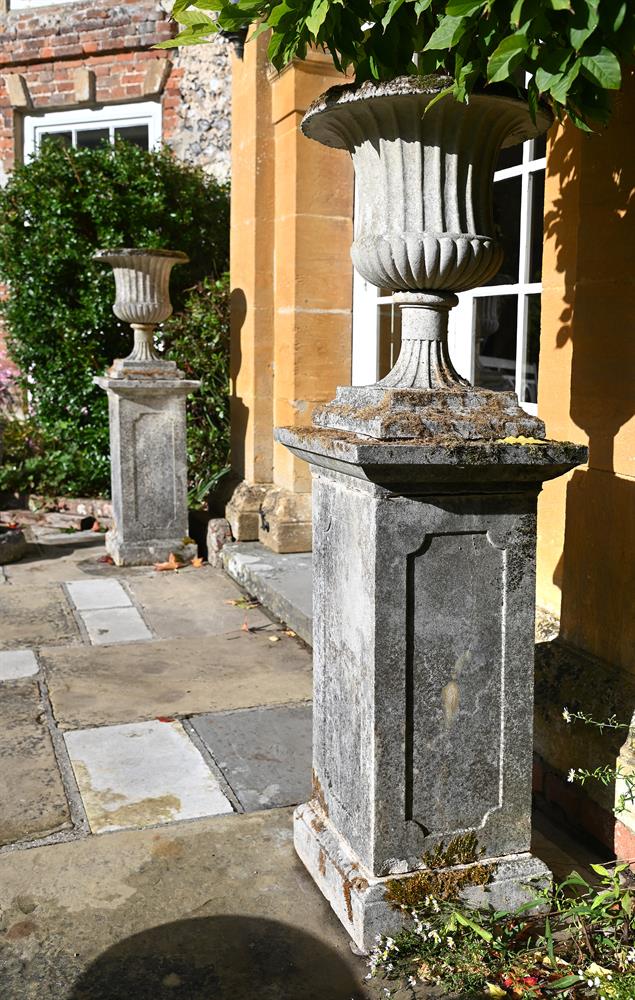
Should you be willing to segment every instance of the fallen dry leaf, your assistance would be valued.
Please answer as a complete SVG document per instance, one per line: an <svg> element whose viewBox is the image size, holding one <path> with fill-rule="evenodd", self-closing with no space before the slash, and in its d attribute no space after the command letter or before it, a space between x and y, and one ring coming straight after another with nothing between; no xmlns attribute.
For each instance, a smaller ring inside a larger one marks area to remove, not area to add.
<svg viewBox="0 0 635 1000"><path fill-rule="evenodd" d="M93 532L100 532L101 530L101 526L98 520L96 518L93 523L92 527L90 530Z"/></svg>
<svg viewBox="0 0 635 1000"><path fill-rule="evenodd" d="M278 636L269 636L269 641L272 642L278 642L280 641L280 637Z"/></svg>
<svg viewBox="0 0 635 1000"><path fill-rule="evenodd" d="M192 558L191 563L192 567L198 568L202 567L204 561L202 557L197 556Z"/></svg>
<svg viewBox="0 0 635 1000"><path fill-rule="evenodd" d="M174 553L170 551L167 562L158 563L154 564L155 571L169 571L181 569L183 565L182 560Z"/></svg>
<svg viewBox="0 0 635 1000"><path fill-rule="evenodd" d="M109 555L104 555L100 557L96 560L100 563L110 564L110 565L114 564L114 562L113 558Z"/></svg>
<svg viewBox="0 0 635 1000"><path fill-rule="evenodd" d="M284 629L284 634L290 637L296 637L296 632L290 629Z"/></svg>

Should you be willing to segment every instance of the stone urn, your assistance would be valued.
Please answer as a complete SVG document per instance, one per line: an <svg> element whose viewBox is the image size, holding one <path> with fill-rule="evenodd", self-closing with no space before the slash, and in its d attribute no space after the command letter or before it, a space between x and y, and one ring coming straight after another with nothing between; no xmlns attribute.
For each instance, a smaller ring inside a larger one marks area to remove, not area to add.
<svg viewBox="0 0 635 1000"><path fill-rule="evenodd" d="M474 412L491 400L485 390L478 390L479 400L453 367L447 345L448 312L458 301L455 293L482 285L494 275L502 263L503 249L496 235L493 214L493 176L500 149L542 134L552 122L549 113L540 109L533 123L526 103L515 96L492 93L474 93L467 105L439 93L452 82L447 76L401 77L388 82L334 87L318 98L305 114L301 128L307 136L326 145L349 150L353 160L358 198L355 240L350 254L359 273L374 285L390 289L402 313L402 349L393 370L373 388L377 390L428 390L426 406L447 411L449 399L439 395L438 390L463 391L452 399L452 410ZM373 436L411 437L426 430L412 421L413 395L398 397L340 388L336 400L315 412L316 426L364 431ZM373 404L406 409L409 418L393 420L389 429L383 421L351 422L352 410L363 408L369 417ZM512 393L498 394L497 408L506 407L518 432L535 433ZM482 429L475 424L472 432L464 425L467 436L480 436ZM433 421L429 431L436 434L441 426Z"/></svg>
<svg viewBox="0 0 635 1000"><path fill-rule="evenodd" d="M93 259L112 265L115 279L116 295L113 311L118 318L131 324L134 332L134 344L132 352L124 359L116 359L110 374L135 375L149 373L155 374L165 368L165 374L173 378L176 365L163 359L154 348L154 334L156 326L166 320L172 313L169 289L170 272L176 264L187 263L189 259L185 253L179 251L129 248L111 250L105 249L95 252Z"/></svg>

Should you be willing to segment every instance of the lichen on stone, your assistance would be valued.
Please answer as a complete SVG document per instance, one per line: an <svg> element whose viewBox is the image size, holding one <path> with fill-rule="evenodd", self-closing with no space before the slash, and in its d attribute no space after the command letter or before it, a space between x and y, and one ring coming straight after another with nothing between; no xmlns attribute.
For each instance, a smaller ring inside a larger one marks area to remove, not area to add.
<svg viewBox="0 0 635 1000"><path fill-rule="evenodd" d="M462 890L470 886L487 884L491 879L494 866L478 862L484 851L479 848L477 838L473 831L454 837L446 848L442 842L431 851L425 852L422 858L425 867L408 877L391 880L386 887L385 898L392 908L399 910L406 908L410 910L419 908L428 896L445 901L459 898Z"/></svg>

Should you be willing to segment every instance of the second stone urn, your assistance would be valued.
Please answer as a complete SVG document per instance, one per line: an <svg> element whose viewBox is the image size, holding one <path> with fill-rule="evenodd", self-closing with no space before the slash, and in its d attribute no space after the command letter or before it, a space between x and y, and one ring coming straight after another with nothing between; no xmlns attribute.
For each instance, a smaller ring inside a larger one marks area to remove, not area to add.
<svg viewBox="0 0 635 1000"><path fill-rule="evenodd" d="M132 352L124 359L117 359L111 370L112 376L124 373L156 373L159 364L159 371L173 378L176 371L176 364L165 360L156 351L154 345L154 333L157 325L165 321L172 313L169 289L170 274L174 265L187 263L190 259L181 251L132 248L98 250L95 254L94 259L111 265L114 271L116 295L113 311L118 318L131 324L134 334L134 344Z"/></svg>
<svg viewBox="0 0 635 1000"><path fill-rule="evenodd" d="M432 434L445 430L466 440L483 437L483 421L502 436L521 434L537 437L540 426L519 408L515 395L473 390L456 372L449 356L447 341L448 312L457 302L456 293L486 283L502 264L503 250L496 235L493 216L493 177L499 150L543 133L552 121L547 111L539 110L533 123L526 103L517 97L488 93L474 94L466 106L441 92L453 81L443 76L399 78L385 83L334 87L316 101L302 120L304 134L330 147L348 149L353 159L358 200L356 236L350 253L357 271L373 285L390 289L402 315L402 348L394 369L374 387L339 388L336 400L317 410L314 421L317 426L356 431L378 438L410 438L427 430Z"/></svg>
<svg viewBox="0 0 635 1000"><path fill-rule="evenodd" d="M172 314L169 290L169 278L173 265L188 261L186 254L176 251L126 248L97 251L94 259L113 265L117 295L112 309L118 318L131 323L134 333L134 350L125 358L116 360L104 376L94 380L107 393L109 404L111 475L114 527L106 534L106 550L117 565L149 565L166 561L171 555L185 563L197 554L197 548L188 534L186 418L186 396L200 387L200 382L186 378L174 361L167 360L155 350L153 340L155 328Z"/></svg>

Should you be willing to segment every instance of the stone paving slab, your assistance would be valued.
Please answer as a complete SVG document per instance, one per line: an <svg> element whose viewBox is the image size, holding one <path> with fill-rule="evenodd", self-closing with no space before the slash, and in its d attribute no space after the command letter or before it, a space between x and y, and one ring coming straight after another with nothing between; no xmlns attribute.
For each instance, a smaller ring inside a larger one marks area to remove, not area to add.
<svg viewBox="0 0 635 1000"><path fill-rule="evenodd" d="M232 812L232 807L206 763L178 722L152 721L70 732L65 735L67 749L92 832L96 833L131 828L141 828L167 822Z"/></svg>
<svg viewBox="0 0 635 1000"><path fill-rule="evenodd" d="M364 982L365 963L351 954L346 935L293 852L291 810L273 810L266 813L228 816L179 824L169 828L121 833L0 856L0 900L6 931L0 938L0 960L4 960L3 1000L165 1000L172 996L186 1000L365 1000L383 995Z"/></svg>
<svg viewBox="0 0 635 1000"><path fill-rule="evenodd" d="M85 579L67 582L67 588L75 608L80 611L109 608L132 607L132 601L119 581L112 579Z"/></svg>
<svg viewBox="0 0 635 1000"><path fill-rule="evenodd" d="M223 565L231 577L237 581L298 634L307 644L312 645L312 553L297 553L281 554L273 552L259 542L228 544L222 548Z"/></svg>
<svg viewBox="0 0 635 1000"><path fill-rule="evenodd" d="M39 671L39 666L33 650L27 649L13 650L0 652L0 682L15 680L35 675Z"/></svg>
<svg viewBox="0 0 635 1000"><path fill-rule="evenodd" d="M205 566L197 570L192 568L177 572L155 573L130 579L130 588L148 623L159 638L174 638L207 635L216 635L241 628L245 620L249 627L271 627L271 620L256 608L249 608L241 589L220 570ZM239 604L225 603L233 601Z"/></svg>
<svg viewBox="0 0 635 1000"><path fill-rule="evenodd" d="M79 612L92 645L101 645L127 643L148 640L152 639L152 635L135 607L115 607L103 609Z"/></svg>
<svg viewBox="0 0 635 1000"><path fill-rule="evenodd" d="M282 806L295 805L307 800L311 794L312 740L312 706L302 705L283 706L199 716L192 720L194 728L210 751L245 811L255 811Z"/></svg>
<svg viewBox="0 0 635 1000"><path fill-rule="evenodd" d="M62 728L74 729L151 719L160 716L176 716L306 701L312 698L311 655L297 641L282 634L280 641L270 642L268 633L239 631L225 635L112 646L41 650L41 661L45 667L55 717Z"/></svg>
<svg viewBox="0 0 635 1000"><path fill-rule="evenodd" d="M80 642L79 631L62 589L58 583L44 586L25 585L11 585L3 587L0 598L0 649L32 648L44 645L63 645Z"/></svg>
<svg viewBox="0 0 635 1000"><path fill-rule="evenodd" d="M3 683L0 687L0 845L34 839L70 826L70 815L47 727L42 713L37 682L26 680Z"/></svg>

